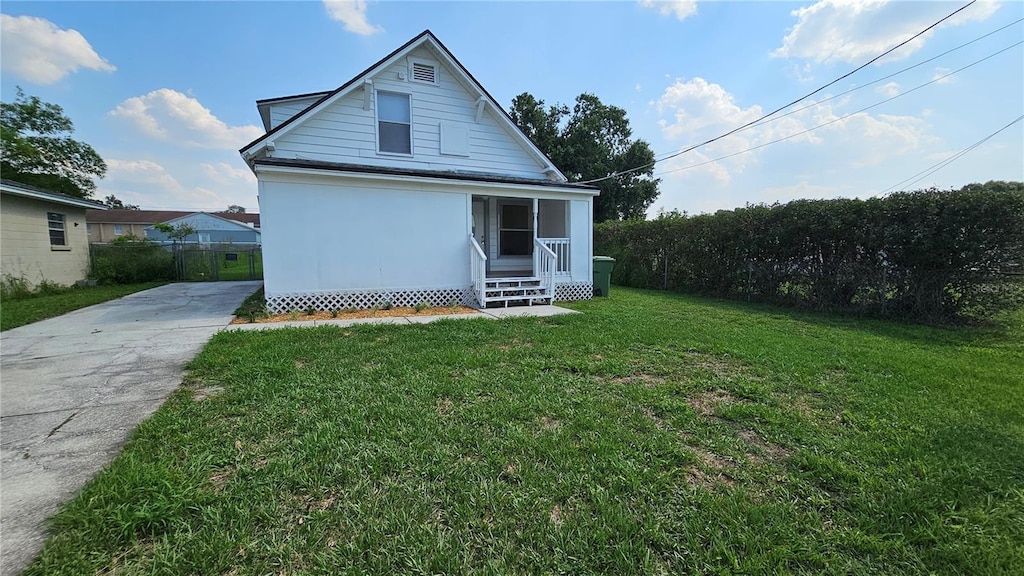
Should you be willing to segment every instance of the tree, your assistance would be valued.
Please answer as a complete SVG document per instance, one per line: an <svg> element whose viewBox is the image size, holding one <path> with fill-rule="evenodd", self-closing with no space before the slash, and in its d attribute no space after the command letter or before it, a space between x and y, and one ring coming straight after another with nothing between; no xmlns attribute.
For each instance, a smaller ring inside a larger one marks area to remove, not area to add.
<svg viewBox="0 0 1024 576"><path fill-rule="evenodd" d="M112 209L135 210L140 210L139 205L127 204L113 195L109 195L104 199L103 203Z"/></svg>
<svg viewBox="0 0 1024 576"><path fill-rule="evenodd" d="M231 213L242 214L246 213L246 208L242 206L238 205L229 205L227 209L223 213Z"/></svg>
<svg viewBox="0 0 1024 576"><path fill-rule="evenodd" d="M0 138L2 142L0 149L0 169L4 178L82 198L90 198L96 187L93 178L103 178L107 168L104 161L90 145L70 138L74 130L73 124L59 105L43 102L38 97L32 96L27 97L19 86L14 103L0 103Z"/></svg>
<svg viewBox="0 0 1024 576"><path fill-rule="evenodd" d="M625 110L604 104L593 94L584 93L577 97L572 110L563 105L545 107L544 101L524 92L513 100L510 115L515 122L572 182L593 180L617 173L615 177L594 184L602 191L595 200L594 221L643 219L647 209L657 198L659 180L653 178L654 153L646 141L633 138ZM623 174L639 166L646 166L639 170Z"/></svg>
<svg viewBox="0 0 1024 576"><path fill-rule="evenodd" d="M195 233L196 229L190 225L184 223L180 223L176 226L166 223L157 223L152 226L157 230L167 235L175 244L184 242L187 237Z"/></svg>

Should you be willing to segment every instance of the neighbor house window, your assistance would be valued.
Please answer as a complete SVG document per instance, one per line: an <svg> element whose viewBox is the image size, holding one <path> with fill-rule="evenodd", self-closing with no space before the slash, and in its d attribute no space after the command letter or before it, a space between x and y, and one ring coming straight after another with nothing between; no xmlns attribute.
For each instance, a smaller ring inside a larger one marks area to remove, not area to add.
<svg viewBox="0 0 1024 576"><path fill-rule="evenodd" d="M65 215L58 213L53 213L47 212L49 238L51 246L66 246L65 223Z"/></svg>
<svg viewBox="0 0 1024 576"><path fill-rule="evenodd" d="M407 154L412 154L411 137L411 119L410 96L406 94L402 94L386 92L377 92L378 147L380 152Z"/></svg>
<svg viewBox="0 0 1024 576"><path fill-rule="evenodd" d="M92 235L93 231L92 224L88 224L88 222L86 227L87 231L87 235L90 236Z"/></svg>
<svg viewBox="0 0 1024 576"><path fill-rule="evenodd" d="M500 209L499 238L499 254L503 256L527 256L532 254L533 242L533 237L530 225L530 206L520 204L501 204Z"/></svg>
<svg viewBox="0 0 1024 576"><path fill-rule="evenodd" d="M120 224L115 224L114 227L114 234L115 236L119 236L123 235L123 226Z"/></svg>

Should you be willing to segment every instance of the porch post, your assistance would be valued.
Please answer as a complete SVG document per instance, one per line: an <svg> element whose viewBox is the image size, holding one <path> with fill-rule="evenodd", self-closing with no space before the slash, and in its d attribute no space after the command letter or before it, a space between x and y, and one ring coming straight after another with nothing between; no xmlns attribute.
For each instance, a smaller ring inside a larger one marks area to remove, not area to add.
<svg viewBox="0 0 1024 576"><path fill-rule="evenodd" d="M536 197L533 200L533 238L536 240L538 237L538 232L539 228L538 223L538 217L539 201Z"/></svg>

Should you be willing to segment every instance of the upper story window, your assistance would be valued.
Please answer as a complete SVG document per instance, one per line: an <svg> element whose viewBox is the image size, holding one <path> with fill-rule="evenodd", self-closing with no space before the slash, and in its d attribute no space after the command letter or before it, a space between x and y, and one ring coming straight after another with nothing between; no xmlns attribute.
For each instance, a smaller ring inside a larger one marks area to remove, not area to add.
<svg viewBox="0 0 1024 576"><path fill-rule="evenodd" d="M64 214L48 212L47 215L49 238L51 246L67 246L65 231L65 218Z"/></svg>
<svg viewBox="0 0 1024 576"><path fill-rule="evenodd" d="M378 152L405 154L412 154L411 129L411 103L409 95L389 92L377 92Z"/></svg>

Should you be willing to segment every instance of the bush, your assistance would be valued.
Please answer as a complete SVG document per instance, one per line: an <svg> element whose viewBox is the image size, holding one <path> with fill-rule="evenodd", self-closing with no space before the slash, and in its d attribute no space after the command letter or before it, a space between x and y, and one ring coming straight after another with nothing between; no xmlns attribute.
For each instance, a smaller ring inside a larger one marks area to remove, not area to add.
<svg viewBox="0 0 1024 576"><path fill-rule="evenodd" d="M102 284L123 284L175 280L175 268L173 254L160 245L147 240L127 236L119 238L107 245L90 245L91 264L90 277Z"/></svg>
<svg viewBox="0 0 1024 576"><path fill-rule="evenodd" d="M1024 183L991 182L969 185L958 191L925 190L862 200L801 200L768 206L758 205L701 216L674 215L650 221L613 222L595 225L595 252L617 258L613 279L616 284L782 304L814 309L844 311L938 323L983 318L1024 303Z"/></svg>

